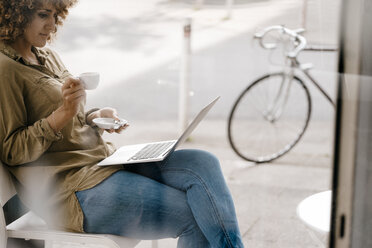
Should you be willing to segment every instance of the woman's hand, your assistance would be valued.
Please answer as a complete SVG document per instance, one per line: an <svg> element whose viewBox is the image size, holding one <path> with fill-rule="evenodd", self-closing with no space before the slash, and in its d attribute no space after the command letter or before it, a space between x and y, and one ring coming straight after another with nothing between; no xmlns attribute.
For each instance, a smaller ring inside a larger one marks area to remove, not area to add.
<svg viewBox="0 0 372 248"><path fill-rule="evenodd" d="M83 85L80 81L79 79L68 77L62 87L63 105L62 104L63 109L70 118L72 118L78 113L80 104L81 101L85 101L86 97L86 93Z"/></svg>
<svg viewBox="0 0 372 248"><path fill-rule="evenodd" d="M95 118L112 118L116 120L120 121L120 119L118 116L116 109L108 107L106 107L91 113L87 117L87 122L90 126L92 124L92 120ZM121 127L117 129L104 129L108 132L111 133L115 132L117 133L121 133L122 130L126 129L129 125L130 124L126 124Z"/></svg>
<svg viewBox="0 0 372 248"><path fill-rule="evenodd" d="M65 83L63 84L62 89L63 104L58 108L50 115L47 118L48 123L55 133L57 133L78 113L81 101L85 101L86 97L86 94L82 84L79 79L75 79L70 77L66 79Z"/></svg>

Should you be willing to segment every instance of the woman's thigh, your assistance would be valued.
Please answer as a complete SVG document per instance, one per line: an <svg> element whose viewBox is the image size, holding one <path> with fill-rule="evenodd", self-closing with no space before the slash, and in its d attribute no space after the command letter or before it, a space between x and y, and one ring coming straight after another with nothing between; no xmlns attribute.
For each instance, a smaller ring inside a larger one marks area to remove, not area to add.
<svg viewBox="0 0 372 248"><path fill-rule="evenodd" d="M126 165L126 170L142 175L182 191L186 191L194 183L205 185L211 190L215 190L219 193L221 188L227 188L221 168L218 159L212 154L206 151L191 149L185 150L178 150L169 155L164 161L153 163L134 164Z"/></svg>
<svg viewBox="0 0 372 248"><path fill-rule="evenodd" d="M82 191L76 192L79 201L84 214L84 231L91 233L105 233L143 239L155 239L171 237L177 237L182 233L195 226L195 220L187 203L186 196L184 192L165 185L149 178L124 170L117 172L93 188Z"/></svg>

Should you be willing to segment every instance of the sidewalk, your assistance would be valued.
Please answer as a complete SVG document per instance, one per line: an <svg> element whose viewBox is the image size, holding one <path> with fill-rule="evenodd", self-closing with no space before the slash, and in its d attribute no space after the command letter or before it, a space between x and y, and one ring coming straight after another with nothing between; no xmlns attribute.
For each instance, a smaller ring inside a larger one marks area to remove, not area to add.
<svg viewBox="0 0 372 248"><path fill-rule="evenodd" d="M221 95L221 100L207 117L193 133L191 141L184 144L181 148L195 148L207 150L217 155L234 199L245 246L259 248L310 248L323 246L314 233L301 222L296 215L296 207L301 200L310 195L330 188L331 172L332 125L333 109L313 90L313 116L309 127L301 142L287 155L269 164L257 165L244 161L234 154L227 141L227 115L238 93L254 78L276 68L268 63L268 53L261 50L250 40L254 32L269 25L284 24L290 28L298 28L301 21L301 0L246 0L236 1L231 20L224 20L226 13L223 0L204 1L206 6L196 11L191 0L180 1L172 0L121 1L107 0L103 9L101 0L81 0L68 18L54 47L59 52L70 71L76 74L86 71L99 71L102 77L101 84L96 91L88 92L88 107L115 106L119 114L130 121L131 127L120 135L105 134L105 138L118 146L156 140L173 139L178 135L177 128L179 60L182 43L182 24L185 17L193 17L191 86L192 91L190 116L194 116L197 110L216 95ZM312 43L335 44L337 40L337 8L339 1L309 0L307 40ZM336 63L337 56L333 54L303 54L301 60L315 63L313 74L329 92L334 92ZM176 247L176 239L159 240L160 247ZM150 241L142 241L138 248L150 247ZM53 246L59 248L75 247L69 244Z"/></svg>

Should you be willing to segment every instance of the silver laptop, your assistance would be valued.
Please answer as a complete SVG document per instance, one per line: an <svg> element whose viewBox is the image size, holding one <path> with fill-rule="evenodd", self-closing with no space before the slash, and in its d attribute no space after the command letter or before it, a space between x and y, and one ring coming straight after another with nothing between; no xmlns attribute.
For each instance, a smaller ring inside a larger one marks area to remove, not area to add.
<svg viewBox="0 0 372 248"><path fill-rule="evenodd" d="M150 162L161 161L169 155L173 151L182 143L188 138L191 133L214 105L218 101L220 97L216 97L213 101L203 108L189 125L183 133L177 140L173 140L140 144L134 145L122 146L110 156L98 163L99 166L105 166L119 164L128 164Z"/></svg>

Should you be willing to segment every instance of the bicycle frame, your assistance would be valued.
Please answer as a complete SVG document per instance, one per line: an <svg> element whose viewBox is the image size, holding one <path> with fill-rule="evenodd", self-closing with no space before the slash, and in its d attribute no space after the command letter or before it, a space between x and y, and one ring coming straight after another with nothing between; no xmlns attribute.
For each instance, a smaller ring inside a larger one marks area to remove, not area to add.
<svg viewBox="0 0 372 248"><path fill-rule="evenodd" d="M323 95L329 102L333 107L335 107L335 103L329 95L318 83L312 76L309 72L309 69L305 69L301 67L301 63L298 61L296 57L292 58L290 58L291 62L291 68L300 70L316 87ZM306 49L306 51L326 51L323 49L317 49L311 48L310 50ZM334 50L326 50L329 51L336 51L336 49L332 49Z"/></svg>
<svg viewBox="0 0 372 248"><path fill-rule="evenodd" d="M263 37L268 33L272 31L277 31L283 34L291 37L296 45L294 50L289 52L286 57L290 60L290 65L291 71L289 75L290 81L293 77L295 68L299 70L305 75L307 79L311 81L322 94L330 103L335 108L335 103L329 95L317 82L308 72L310 68L306 68L298 61L297 57L300 52L303 51L330 52L337 51L337 49L332 47L324 47L308 46L305 38L299 34L305 31L304 29L298 29L294 30L288 29L283 26L277 25L279 26L272 26L265 29L258 33L256 33L254 37L259 40L261 46L265 49L275 49L277 45L274 43L265 44L263 41ZM280 89L278 94L274 103L278 103L277 102L280 96L282 90ZM273 111L274 107L270 109ZM286 99L288 96L287 92Z"/></svg>
<svg viewBox="0 0 372 248"><path fill-rule="evenodd" d="M268 110L263 113L265 119L273 123L274 122L281 116L282 112L282 111L285 107L287 103L288 98L290 89L291 88L292 80L294 75L292 69L290 74L289 72L289 77L284 77L282 83L281 81L280 87L276 95L274 100L270 106L269 105ZM283 99L280 105L279 100L280 102L282 98ZM286 94L283 97L282 94Z"/></svg>
<svg viewBox="0 0 372 248"><path fill-rule="evenodd" d="M282 82L273 102L264 113L264 118L270 122L274 122L279 119L283 109L284 109L288 99L289 93L291 87L291 83L295 73L295 69L301 71L309 81L313 83L316 87L334 108L335 107L335 103L330 96L319 84L313 77L309 72L309 68L304 69L302 65L297 59L297 57L289 57L290 61L290 70L288 73L284 73L285 77L284 77ZM306 49L306 51L325 51L324 49L318 49L312 48L310 49ZM329 48L326 51L335 51L336 49Z"/></svg>

